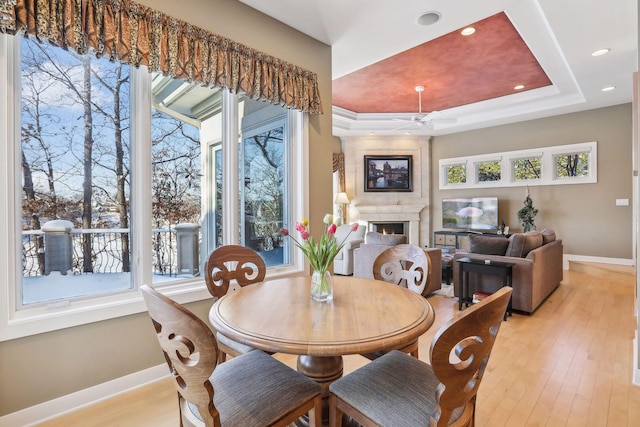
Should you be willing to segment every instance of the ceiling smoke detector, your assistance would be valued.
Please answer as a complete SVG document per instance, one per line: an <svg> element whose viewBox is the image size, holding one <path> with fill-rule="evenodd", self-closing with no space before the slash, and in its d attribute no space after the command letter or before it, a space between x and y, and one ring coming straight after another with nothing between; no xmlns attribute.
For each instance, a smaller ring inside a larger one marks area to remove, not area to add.
<svg viewBox="0 0 640 427"><path fill-rule="evenodd" d="M441 16L441 14L437 12L427 12L417 18L416 22L420 25L426 26L434 24L440 20Z"/></svg>

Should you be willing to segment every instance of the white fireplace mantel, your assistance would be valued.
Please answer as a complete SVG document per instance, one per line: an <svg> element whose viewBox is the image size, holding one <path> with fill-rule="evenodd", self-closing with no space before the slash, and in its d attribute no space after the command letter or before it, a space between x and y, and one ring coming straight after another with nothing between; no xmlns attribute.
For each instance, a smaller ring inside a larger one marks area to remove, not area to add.
<svg viewBox="0 0 640 427"><path fill-rule="evenodd" d="M358 212L357 220L361 222L409 222L409 234L408 239L410 244L419 245L419 234L420 212L427 206L423 205L355 205L350 206Z"/></svg>

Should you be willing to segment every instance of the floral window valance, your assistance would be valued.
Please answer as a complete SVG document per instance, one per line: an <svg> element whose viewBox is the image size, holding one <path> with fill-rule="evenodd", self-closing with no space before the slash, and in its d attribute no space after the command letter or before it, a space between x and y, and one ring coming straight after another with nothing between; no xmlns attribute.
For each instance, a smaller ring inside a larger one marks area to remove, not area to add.
<svg viewBox="0 0 640 427"><path fill-rule="evenodd" d="M126 0L0 0L0 32L11 34L23 32L66 49L72 49L81 54L92 51L99 57L106 56L112 60L127 63L133 66L145 65L153 72L157 71L173 77L201 83L206 86L227 88L234 93L243 92L252 98L316 114L322 113L316 74L142 5Z"/></svg>

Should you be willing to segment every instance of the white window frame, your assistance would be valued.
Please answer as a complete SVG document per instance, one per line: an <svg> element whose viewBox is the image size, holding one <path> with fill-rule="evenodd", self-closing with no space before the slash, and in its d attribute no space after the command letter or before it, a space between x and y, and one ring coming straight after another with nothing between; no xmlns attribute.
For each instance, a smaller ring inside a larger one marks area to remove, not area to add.
<svg viewBox="0 0 640 427"><path fill-rule="evenodd" d="M505 187L555 185L597 183L597 141L545 147L536 149L504 152L462 157L443 159L439 159L439 189L443 190L454 189L493 188ZM585 152L589 154L589 170L587 176L575 177L556 177L556 169L555 158L559 156ZM514 161L534 157L541 158L541 178L528 180L516 180L514 176ZM501 180L486 182L479 182L478 166L480 163L493 162L501 162ZM447 179L447 167L460 165L465 166L467 177L466 183L448 184Z"/></svg>
<svg viewBox="0 0 640 427"><path fill-rule="evenodd" d="M447 188L456 188L466 186L469 180L469 176L467 168L467 164L466 159L463 161L453 162L445 164L441 164L440 168L441 174L440 178L440 182L447 186ZM448 168L451 167L457 167L457 166L465 168L465 182L457 183L448 183Z"/></svg>
<svg viewBox="0 0 640 427"><path fill-rule="evenodd" d="M515 162L521 160L536 159L540 159L540 175L542 178L543 168L542 153L538 152L526 156L512 157L510 159L509 171L513 182L527 185L532 182L534 183L540 179L517 179L515 176Z"/></svg>
<svg viewBox="0 0 640 427"><path fill-rule="evenodd" d="M0 75L6 75L6 79L0 79L0 200L5 201L0 208L0 234L6 236L5 244L0 244L0 259L6 260L6 268L0 269L0 341L7 340L147 311L138 289L141 284L151 283L151 250L136 250L136 248L150 248L151 236L151 161L150 157L151 101L151 75L144 66L131 68L131 107L132 147L131 160L133 165L131 217L133 257L132 261L134 289L121 293L78 300L66 300L42 306L18 310L17 303L22 281L21 255L16 251L22 241L17 219L21 218L21 175L20 162L16 161L20 140L20 96L13 93L20 85L19 37L0 34ZM291 175L296 178L290 180L291 214L294 218L302 217L308 208L308 161L308 114L288 109L288 137L291 142ZM163 292L181 304L211 298L205 286L203 276L192 279L172 281L162 285ZM223 151L232 157L237 143L237 97L225 89L224 102L229 112L223 116L223 143L234 148ZM267 277L276 277L303 271L307 268L299 251L294 251L291 265L268 268ZM239 221L232 192L224 191L227 196L223 226L225 230L237 230ZM226 179L225 189L237 187L237 179ZM227 158L222 161L237 167L237 161Z"/></svg>

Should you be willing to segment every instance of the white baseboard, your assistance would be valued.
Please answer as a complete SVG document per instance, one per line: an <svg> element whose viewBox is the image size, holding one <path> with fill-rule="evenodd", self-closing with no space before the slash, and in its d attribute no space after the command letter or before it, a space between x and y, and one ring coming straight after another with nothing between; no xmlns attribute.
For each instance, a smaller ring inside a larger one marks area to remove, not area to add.
<svg viewBox="0 0 640 427"><path fill-rule="evenodd" d="M563 254L563 269L568 271L569 267L569 261L579 261L597 263L606 264L610 264L626 266L632 266L636 264L633 259L614 258L589 256L568 254Z"/></svg>
<svg viewBox="0 0 640 427"><path fill-rule="evenodd" d="M0 427L29 427L60 416L64 414L146 385L168 377L169 373L166 364L162 364L79 391L0 417Z"/></svg>

